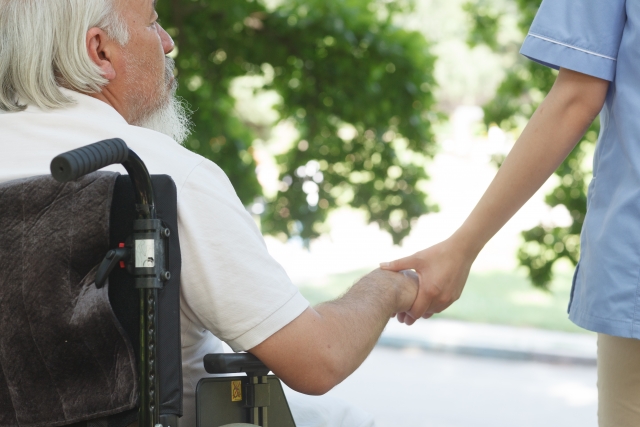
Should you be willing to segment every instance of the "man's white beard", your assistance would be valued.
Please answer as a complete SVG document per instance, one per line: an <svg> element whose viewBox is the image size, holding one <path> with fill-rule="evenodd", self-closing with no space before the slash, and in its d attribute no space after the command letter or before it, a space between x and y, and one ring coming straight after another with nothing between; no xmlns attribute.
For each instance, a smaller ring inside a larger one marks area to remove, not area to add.
<svg viewBox="0 0 640 427"><path fill-rule="evenodd" d="M193 126L190 116L192 113L187 102L183 99L175 95L177 88L177 81L173 80L173 72L175 64L171 58L165 57L165 72L164 81L158 86L156 95L165 93L166 99L159 105L156 98L143 96L132 96L134 108L134 119L131 124L142 127L162 133L172 138L179 143L183 144L191 133L192 126ZM140 63L133 57L131 62L142 69L145 65ZM150 108L147 106L156 104Z"/></svg>
<svg viewBox="0 0 640 427"><path fill-rule="evenodd" d="M162 133L172 138L179 143L183 144L191 133L192 123L190 119L191 112L186 102L182 99L172 94L164 105L158 108L147 116L141 119L136 125Z"/></svg>

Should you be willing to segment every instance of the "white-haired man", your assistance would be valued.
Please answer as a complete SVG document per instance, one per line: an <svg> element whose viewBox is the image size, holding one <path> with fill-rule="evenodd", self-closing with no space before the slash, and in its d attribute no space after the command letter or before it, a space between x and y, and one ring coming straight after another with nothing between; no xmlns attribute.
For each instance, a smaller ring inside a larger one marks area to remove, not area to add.
<svg viewBox="0 0 640 427"><path fill-rule="evenodd" d="M190 129L185 111L173 96L175 89L172 61L165 56L175 47L171 38L158 23L154 0L0 0L0 111L0 182L47 173L49 161L57 154L98 140L120 136L146 161L151 173L169 173L178 187L178 211L183 261L181 313L185 402L181 427L194 427L194 387L204 374L202 356L221 351L221 339L237 351L249 351L259 357L290 387L305 394L323 394L351 374L368 355L391 315L409 310L417 294L417 282L406 275L377 270L364 277L341 299L312 308L302 297L282 269L268 254L260 233L238 199L225 174L214 164L180 146ZM331 412L319 402L299 403L294 399L292 409L299 426L372 426L370 418L334 403Z"/></svg>

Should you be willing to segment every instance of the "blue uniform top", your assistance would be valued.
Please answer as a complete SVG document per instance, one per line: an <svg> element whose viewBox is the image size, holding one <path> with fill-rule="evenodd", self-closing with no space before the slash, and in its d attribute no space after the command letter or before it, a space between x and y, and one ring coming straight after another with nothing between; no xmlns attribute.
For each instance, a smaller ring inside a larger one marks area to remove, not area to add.
<svg viewBox="0 0 640 427"><path fill-rule="evenodd" d="M594 158L593 177L588 190L587 213L581 237L581 258L575 273L569 312L570 319L579 326L597 332L623 337L640 339L640 1L612 0L544 0L521 50L522 54L533 60L556 69L562 67L610 81L610 86L601 115L601 131Z"/></svg>

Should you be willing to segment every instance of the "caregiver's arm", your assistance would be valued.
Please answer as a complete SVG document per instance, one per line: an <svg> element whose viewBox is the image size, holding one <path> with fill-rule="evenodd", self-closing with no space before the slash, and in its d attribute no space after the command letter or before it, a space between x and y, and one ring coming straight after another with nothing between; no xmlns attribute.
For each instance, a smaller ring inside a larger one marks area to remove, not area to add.
<svg viewBox="0 0 640 427"><path fill-rule="evenodd" d="M418 296L408 315L402 314L398 319L409 324L418 318L442 311L458 299L466 282L471 265L482 248L543 184L574 148L603 106L609 85L608 81L562 68L552 89L533 116L481 199L463 224L449 239L406 258L382 264L382 268L393 270L415 269L421 279Z"/></svg>

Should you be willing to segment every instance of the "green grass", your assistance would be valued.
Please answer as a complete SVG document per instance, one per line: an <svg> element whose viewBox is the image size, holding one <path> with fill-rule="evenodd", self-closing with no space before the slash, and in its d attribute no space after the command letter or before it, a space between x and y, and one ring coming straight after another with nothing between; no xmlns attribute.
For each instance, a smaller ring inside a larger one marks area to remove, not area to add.
<svg viewBox="0 0 640 427"><path fill-rule="evenodd" d="M566 312L571 286L571 275L566 273L557 274L548 292L536 289L528 281L524 272L519 270L515 272L496 271L487 273L471 273L461 299L436 317L467 321L538 328L574 332L586 332L569 321ZM303 295L313 304L339 297L358 279L365 274L368 270L358 270L352 272L330 275L298 284Z"/></svg>

